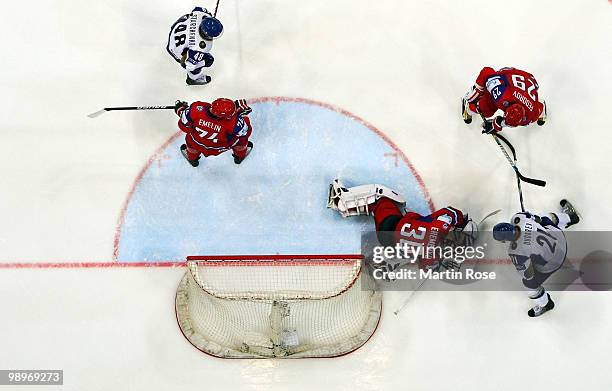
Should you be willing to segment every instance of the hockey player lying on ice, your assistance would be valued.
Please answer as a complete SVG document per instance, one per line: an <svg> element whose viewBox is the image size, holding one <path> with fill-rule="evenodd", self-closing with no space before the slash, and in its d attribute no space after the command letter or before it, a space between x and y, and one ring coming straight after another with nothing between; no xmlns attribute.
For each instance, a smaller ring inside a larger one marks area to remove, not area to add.
<svg viewBox="0 0 612 391"><path fill-rule="evenodd" d="M482 123L483 133L489 134L501 131L504 126L512 127L525 126L537 121L539 125L544 125L546 118L546 108L545 103L540 103L538 95L538 85L533 75L527 72L514 68L501 68L498 72L489 67L484 67L480 72L473 87L462 100L462 113L464 121L469 124L472 120L472 115L482 114L487 120ZM498 110L503 111L503 115L493 117Z"/></svg>
<svg viewBox="0 0 612 391"><path fill-rule="evenodd" d="M181 153L194 168L199 165L200 153L206 157L218 155L232 149L235 164L240 164L247 156L254 146L248 139L253 131L248 115L252 110L244 99L235 101L220 97L211 103L196 101L190 105L186 102L177 101L175 105L175 112L179 116L178 127L186 133L185 144L181 145Z"/></svg>
<svg viewBox="0 0 612 391"><path fill-rule="evenodd" d="M527 312L530 317L537 317L554 308L554 303L542 285L551 275L561 268L566 257L567 249L567 243L563 230L579 222L579 217L571 203L566 200L561 200L561 212L555 212L540 216L534 215L527 212L518 213L511 217L510 223L503 222L495 225L492 234L497 241L509 242L508 253L515 267L522 277L522 283L528 291L529 298L535 303L534 307Z"/></svg>
<svg viewBox="0 0 612 391"><path fill-rule="evenodd" d="M429 215L424 216L414 212L402 213L405 202L404 198L386 186L375 184L358 186L347 188L337 178L330 186L327 207L337 211L344 217L363 215L373 215L379 242L384 246L392 246L397 243L430 248L441 245L451 231L455 233L453 242L457 245L472 245L476 238L478 226L461 211L450 206L436 211ZM441 265L447 269L454 269L458 267L452 259L446 260L440 260L423 257L418 264L422 268L431 268L438 269Z"/></svg>

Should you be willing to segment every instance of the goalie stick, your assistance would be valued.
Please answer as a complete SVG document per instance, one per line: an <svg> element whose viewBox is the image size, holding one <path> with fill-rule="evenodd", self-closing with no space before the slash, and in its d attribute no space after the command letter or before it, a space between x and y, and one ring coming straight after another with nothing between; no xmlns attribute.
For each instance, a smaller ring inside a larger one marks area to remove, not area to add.
<svg viewBox="0 0 612 391"><path fill-rule="evenodd" d="M484 221L485 221L491 217L501 212L501 209L496 209L498 210L493 211L488 214L484 216L478 224L479 231Z"/></svg>
<svg viewBox="0 0 612 391"><path fill-rule="evenodd" d="M404 301L400 307L396 310L394 312L395 315L398 315L407 305L411 298L414 294L416 291L420 290L423 285L427 280L426 279L422 279L421 281L414 290L412 290L408 297L406 297ZM491 212L484 216L478 224L479 230L482 225L484 221L500 212L501 208Z"/></svg>
<svg viewBox="0 0 612 391"><path fill-rule="evenodd" d="M420 290L426 280L427 279L422 279L415 289L410 292L409 296L405 298L404 302L402 304L398 309L393 312L397 316L407 305L411 298L414 294L416 291Z"/></svg>
<svg viewBox="0 0 612 391"><path fill-rule="evenodd" d="M136 106L128 107L114 107L104 108L100 110L93 113L86 115L90 118L95 118L109 111L113 111L134 110L164 110L173 109L176 107L173 105L171 106L144 106L134 107Z"/></svg>

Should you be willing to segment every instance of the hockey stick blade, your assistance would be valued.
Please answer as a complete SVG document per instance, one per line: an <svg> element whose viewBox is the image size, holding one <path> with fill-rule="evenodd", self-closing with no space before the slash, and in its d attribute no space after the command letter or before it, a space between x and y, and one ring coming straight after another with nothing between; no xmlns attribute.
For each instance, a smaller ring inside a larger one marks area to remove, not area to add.
<svg viewBox="0 0 612 391"><path fill-rule="evenodd" d="M491 212L482 218L478 224L478 227L480 227L483 223L485 221L489 218L495 215L500 212L501 212L501 209L497 209L497 210Z"/></svg>
<svg viewBox="0 0 612 391"><path fill-rule="evenodd" d="M520 180L526 183L528 183L536 186L545 187L546 185L546 181L533 178L526 177L524 176L515 168L515 170Z"/></svg>
<svg viewBox="0 0 612 391"><path fill-rule="evenodd" d="M103 114L107 111L106 109L102 109L96 112L86 115L90 118L95 118Z"/></svg>
<svg viewBox="0 0 612 391"><path fill-rule="evenodd" d="M401 306L396 310L392 313L397 316L407 305L412 297L415 293L415 292L419 291L427 279L422 279L418 286L412 291L410 293L405 299Z"/></svg>
<svg viewBox="0 0 612 391"><path fill-rule="evenodd" d="M546 183L545 181L533 178L526 177L520 173L517 166L516 155L514 148L507 139L500 135L492 135L494 140L497 144L511 166L514 170L519 180L527 183L542 187L545 187ZM513 155L514 159L510 158L508 153L499 140L505 141L503 142L510 148Z"/></svg>

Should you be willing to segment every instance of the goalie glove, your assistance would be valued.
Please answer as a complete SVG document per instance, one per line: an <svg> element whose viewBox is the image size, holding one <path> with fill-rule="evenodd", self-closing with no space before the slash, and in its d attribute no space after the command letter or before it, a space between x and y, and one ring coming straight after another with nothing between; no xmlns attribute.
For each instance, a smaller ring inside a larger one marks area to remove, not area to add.
<svg viewBox="0 0 612 391"><path fill-rule="evenodd" d="M235 101L234 101L237 111L238 114L243 115L247 115L251 113L252 112L252 108L250 107L245 99L240 99Z"/></svg>
<svg viewBox="0 0 612 391"><path fill-rule="evenodd" d="M462 263L457 261L453 259L444 259L440 262L440 266L449 271L459 271L462 265Z"/></svg>
<svg viewBox="0 0 612 391"><path fill-rule="evenodd" d="M451 246L473 246L477 239L478 235L478 228L477 224L466 215L465 218L466 220L464 224L460 226L456 226L449 232L445 238L446 243Z"/></svg>

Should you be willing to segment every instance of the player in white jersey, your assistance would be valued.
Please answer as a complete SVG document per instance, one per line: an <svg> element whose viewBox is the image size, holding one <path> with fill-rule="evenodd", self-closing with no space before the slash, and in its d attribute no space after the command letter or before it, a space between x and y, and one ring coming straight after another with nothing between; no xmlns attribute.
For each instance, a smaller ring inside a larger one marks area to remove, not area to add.
<svg viewBox="0 0 612 391"><path fill-rule="evenodd" d="M214 57L210 54L213 44L213 39L217 38L223 33L223 27L220 21L214 17L205 9L197 6L190 14L184 15L173 24L170 30L167 46L167 51L187 72L186 84L191 85L203 85L211 82L211 76L204 74L204 68L210 67L214 61Z"/></svg>
<svg viewBox="0 0 612 391"><path fill-rule="evenodd" d="M515 214L508 223L498 223L493 229L493 235L496 240L504 242L509 242L508 253L514 265L521 275L523 284L528 291L529 298L533 300L534 306L528 312L529 317L537 317L554 308L554 302L542 285L553 273L560 269L566 257L567 251L567 243L563 230L579 222L579 217L572 205L566 199L560 202L562 211L539 216L524 212Z"/></svg>

